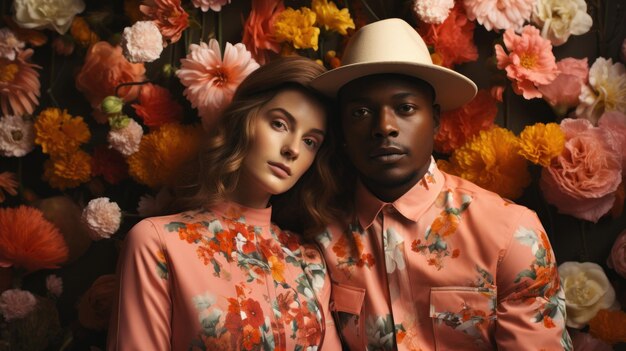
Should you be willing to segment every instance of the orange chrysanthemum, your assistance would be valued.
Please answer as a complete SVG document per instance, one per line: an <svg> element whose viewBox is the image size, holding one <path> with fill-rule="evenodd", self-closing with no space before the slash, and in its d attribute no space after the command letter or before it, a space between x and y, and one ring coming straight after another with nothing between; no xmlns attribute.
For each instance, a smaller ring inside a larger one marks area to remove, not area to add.
<svg viewBox="0 0 626 351"><path fill-rule="evenodd" d="M522 195L523 190L530 182L530 175L527 168L527 162L519 153L519 141L511 131L500 127L495 127L487 131L482 131L465 145L455 151L448 162L441 160L437 162L440 168L446 172L459 176L496 193L505 198L514 199Z"/></svg>
<svg viewBox="0 0 626 351"><path fill-rule="evenodd" d="M26 62L33 54L33 49L28 49L19 53L15 60L10 60L0 56L0 106L3 115L14 115L21 116L25 114L32 114L35 108L39 103L38 99L40 95L40 86L39 75L34 68L41 68L40 66Z"/></svg>
<svg viewBox="0 0 626 351"><path fill-rule="evenodd" d="M276 18L284 9L284 5L282 0L252 0L252 8L244 26L242 42L250 52L252 56L258 63L263 64L269 61L269 57L271 53L278 53L280 49L280 45L277 41L273 34L273 28Z"/></svg>
<svg viewBox="0 0 626 351"><path fill-rule="evenodd" d="M482 130L486 130L493 126L495 118L497 114L497 103L486 90L480 90L474 99L469 103L460 108L442 113L439 127L434 139L434 146L436 151L444 153L450 153L464 144L473 136Z"/></svg>
<svg viewBox="0 0 626 351"><path fill-rule="evenodd" d="M544 123L537 123L531 126L526 126L520 135L520 155L533 163L546 167L550 165L551 160L561 154L564 148L565 142L565 135L558 124L554 123L542 124Z"/></svg>
<svg viewBox="0 0 626 351"><path fill-rule="evenodd" d="M49 183L54 188L62 190L75 187L90 180L92 171L91 169L92 159L90 155L80 149L73 152L52 157L44 163L44 172L43 179Z"/></svg>
<svg viewBox="0 0 626 351"><path fill-rule="evenodd" d="M590 333L591 335L608 343L613 344L626 342L626 313L622 311L610 311L602 308L596 315L596 316L589 321Z"/></svg>
<svg viewBox="0 0 626 351"><path fill-rule="evenodd" d="M35 143L41 145L43 152L55 156L62 154L73 152L78 149L80 145L89 141L91 134L87 125L80 116L74 117L67 113L67 110L61 110L57 108L47 108L40 113L37 118L34 125L35 131Z"/></svg>
<svg viewBox="0 0 626 351"><path fill-rule="evenodd" d="M49 269L56 268L67 259L69 251L62 235L56 227L44 218L42 212L32 207L22 206L15 208L0 208L0 266L7 267L11 266L22 268L29 272L41 269Z"/></svg>
<svg viewBox="0 0 626 351"><path fill-rule="evenodd" d="M196 155L200 144L200 138L202 134L202 128L196 125L167 124L162 126L157 130L143 136L140 145L139 150L128 157L129 171L130 175L136 180L151 187L156 187L164 185L172 185L178 176L182 165Z"/></svg>
<svg viewBox="0 0 626 351"><path fill-rule="evenodd" d="M181 5L181 0L144 0L142 5L140 5L140 10L148 19L153 20L159 29L164 39L171 43L177 42L181 38L182 32L189 26L188 14Z"/></svg>
<svg viewBox="0 0 626 351"><path fill-rule="evenodd" d="M475 61L478 57L478 51L473 39L475 23L469 20L461 3L457 2L444 22L440 24L431 24L424 22L420 22L419 31L427 45L432 46L441 59L441 65L450 68L457 64Z"/></svg>

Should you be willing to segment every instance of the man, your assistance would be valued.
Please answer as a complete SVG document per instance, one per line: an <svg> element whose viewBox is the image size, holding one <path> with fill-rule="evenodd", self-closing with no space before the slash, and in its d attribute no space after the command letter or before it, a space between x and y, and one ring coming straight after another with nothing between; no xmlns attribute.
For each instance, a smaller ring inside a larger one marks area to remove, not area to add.
<svg viewBox="0 0 626 351"><path fill-rule="evenodd" d="M554 256L545 232L534 212L510 202L465 180L440 172L432 158L433 138L439 111L458 107L472 99L477 87L467 78L451 70L433 65L427 47L413 28L400 19L388 19L365 26L355 33L345 51L342 66L324 74L313 82L313 86L329 96L337 96L345 151L357 173L353 214L346 225L335 225L318 237L324 251L333 283L333 300L331 304L344 342L352 350L571 350L571 342L565 328L565 305Z"/></svg>

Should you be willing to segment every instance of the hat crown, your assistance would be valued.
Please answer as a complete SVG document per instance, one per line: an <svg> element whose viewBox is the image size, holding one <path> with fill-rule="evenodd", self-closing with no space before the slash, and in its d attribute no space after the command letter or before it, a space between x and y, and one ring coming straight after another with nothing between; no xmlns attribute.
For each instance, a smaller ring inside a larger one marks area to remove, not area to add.
<svg viewBox="0 0 626 351"><path fill-rule="evenodd" d="M391 62L406 62L429 65L433 64L427 47L423 40L415 30L406 22L397 18L393 18L375 22L365 26L355 33L349 42L344 52L342 59L342 65L346 65L358 63Z"/></svg>

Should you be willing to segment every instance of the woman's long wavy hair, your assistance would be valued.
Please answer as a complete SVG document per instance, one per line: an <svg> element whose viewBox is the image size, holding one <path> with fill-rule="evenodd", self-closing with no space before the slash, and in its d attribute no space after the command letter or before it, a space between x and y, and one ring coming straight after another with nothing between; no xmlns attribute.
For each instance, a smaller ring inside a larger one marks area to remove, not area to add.
<svg viewBox="0 0 626 351"><path fill-rule="evenodd" d="M297 56L277 59L259 68L249 75L238 87L231 102L223 113L219 122L212 129L198 157L190 167L187 178L175 189L177 197L174 208L181 210L196 208L204 206L208 208L228 199L229 195L237 188L243 162L249 151L254 134L254 122L261 108L283 90L289 88L296 88L318 101L324 108L327 120L327 130L331 125L331 110L331 102L309 87L310 82L326 70L322 66L309 59ZM331 200L339 189L331 168L336 135L331 131L327 131L325 138L311 166L291 189L285 193L271 197L273 222L282 228L301 233L306 237L322 232L327 224L340 218L340 211L331 205Z"/></svg>

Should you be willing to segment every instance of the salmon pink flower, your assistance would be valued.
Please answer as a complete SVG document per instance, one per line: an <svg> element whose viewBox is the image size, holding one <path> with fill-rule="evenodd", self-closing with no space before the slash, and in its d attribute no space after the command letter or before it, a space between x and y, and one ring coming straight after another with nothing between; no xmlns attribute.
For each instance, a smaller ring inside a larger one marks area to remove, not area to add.
<svg viewBox="0 0 626 351"><path fill-rule="evenodd" d="M251 11L244 25L244 29L242 42L251 53L253 58L261 64L268 62L270 53L278 53L280 49L280 45L273 35L273 30L275 19L284 9L284 5L282 0L253 0Z"/></svg>
<svg viewBox="0 0 626 351"><path fill-rule="evenodd" d="M144 0L142 5L140 5L140 11L150 20L154 21L161 33L164 39L171 43L177 42L180 38L183 31L189 26L188 13L181 7L181 0Z"/></svg>
<svg viewBox="0 0 626 351"><path fill-rule="evenodd" d="M582 59L566 58L556 63L560 72L552 82L547 85L540 85L537 87L543 98L550 104L557 114L563 116L571 108L579 105L579 97L582 87L587 83L588 70L587 58Z"/></svg>
<svg viewBox="0 0 626 351"><path fill-rule="evenodd" d="M503 69L507 72L507 76L512 82L513 89L518 95L522 95L525 99L541 98L542 94L537 88L538 85L546 85L552 82L559 73L552 50L552 46L549 40L542 38L537 28L528 25L523 28L521 35L518 35L511 29L506 30L503 37L508 55L502 46L498 44L495 47L498 68Z"/></svg>
<svg viewBox="0 0 626 351"><path fill-rule="evenodd" d="M260 66L251 56L244 45L240 43L234 45L226 43L223 60L218 41L212 38L209 43L191 44L190 51L185 59L181 59L181 67L176 73L181 82L185 86L184 95L198 111L205 129L209 128L218 119L221 112L230 102L236 89L245 77Z"/></svg>
<svg viewBox="0 0 626 351"><path fill-rule="evenodd" d="M7 115L14 115L21 116L25 114L32 114L39 102L40 88L39 74L34 70L41 67L26 61L34 54L32 49L21 51L15 60L10 60L4 57L0 57L0 103L2 114Z"/></svg>

